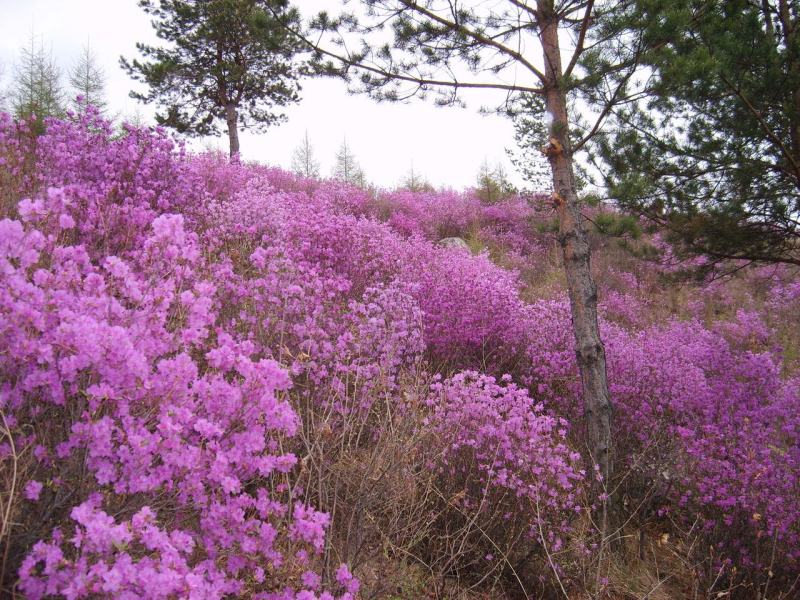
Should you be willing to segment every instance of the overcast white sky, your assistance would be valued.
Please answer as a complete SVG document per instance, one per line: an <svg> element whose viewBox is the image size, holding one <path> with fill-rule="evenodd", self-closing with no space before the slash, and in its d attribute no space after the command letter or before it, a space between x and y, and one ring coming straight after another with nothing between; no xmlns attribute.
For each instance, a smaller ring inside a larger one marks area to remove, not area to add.
<svg viewBox="0 0 800 600"><path fill-rule="evenodd" d="M502 163L515 182L520 182L507 158L505 149L513 146L513 130L510 121L501 117L480 115L477 111L480 102L473 103L467 109L434 107L431 103L417 100L407 104L380 104L366 97L349 95L342 81L308 79L303 84L303 100L287 110L288 121L261 134L244 132L241 136L243 158L289 168L293 151L307 130L324 175L330 174L334 155L345 136L370 181L382 186L395 186L408 171L413 161L414 169L437 186L463 187L473 185L481 162ZM136 0L0 0L0 64L4 73L2 87L8 86L19 51L33 32L49 46L64 72L75 62L88 39L107 76L107 96L111 111L128 117L139 111L146 118L154 110L129 98L127 94L134 84L119 67L119 55L136 56L135 42L157 42L146 14L138 7ZM294 0L305 17L323 8L334 9L339 0ZM222 137L192 145L200 149L203 144L227 149L227 138Z"/></svg>

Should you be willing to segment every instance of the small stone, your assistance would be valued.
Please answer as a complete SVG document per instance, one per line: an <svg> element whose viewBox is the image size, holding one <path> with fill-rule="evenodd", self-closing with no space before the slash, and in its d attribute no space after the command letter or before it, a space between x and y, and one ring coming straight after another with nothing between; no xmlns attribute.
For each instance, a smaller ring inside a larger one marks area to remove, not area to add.
<svg viewBox="0 0 800 600"><path fill-rule="evenodd" d="M445 248L455 248L464 250L471 251L469 246L465 240L459 237L447 237L439 240L438 245Z"/></svg>

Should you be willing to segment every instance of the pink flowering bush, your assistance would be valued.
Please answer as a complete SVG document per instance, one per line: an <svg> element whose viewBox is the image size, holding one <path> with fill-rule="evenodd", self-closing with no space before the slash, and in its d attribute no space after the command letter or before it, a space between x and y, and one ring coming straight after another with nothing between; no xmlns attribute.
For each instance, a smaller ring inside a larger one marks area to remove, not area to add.
<svg viewBox="0 0 800 600"><path fill-rule="evenodd" d="M799 567L797 549L800 540L800 438L797 434L800 416L791 406L796 405L797 392L796 379L782 379L779 354L772 353L764 323L752 314L739 312L736 321L718 322L713 332L697 320L674 321L631 332L610 322L602 325L608 360L610 386L615 412L614 443L618 466L625 478L622 488L630 503L641 503L641 510L658 518L688 518L688 527L698 518L717 557L723 557L741 573L750 567L761 574L775 552L782 557L779 566L772 564L773 577L793 577ZM580 390L572 353L567 304L539 303L535 305L538 316L538 336L528 347L530 365L524 380L562 414L581 414ZM573 415L572 424L579 425L581 420Z"/></svg>
<svg viewBox="0 0 800 600"><path fill-rule="evenodd" d="M460 193L450 190L435 192L414 192L407 190L399 190L387 194L382 199L381 207L389 213L388 222L397 230L406 235L422 235L437 241L442 238L455 236L464 237L470 229L478 223L481 215L482 206L476 197L467 193Z"/></svg>
<svg viewBox="0 0 800 600"><path fill-rule="evenodd" d="M797 434L800 416L792 407L797 397L796 379L782 378L780 354L774 351L766 325L753 314L739 311L734 321L719 321L710 330L697 320L672 321L631 331L611 322L601 323L608 360L610 389L614 406L614 441L618 467L625 478L622 488L630 503L642 503L642 510L657 517L687 518L689 527L698 517L715 547L715 556L723 556L740 571L751 567L763 570L774 552L781 556L782 575L791 578L800 567L796 549L800 543L800 438ZM573 356L568 304L541 301L532 305L536 335L527 346L529 361L520 378L563 415L572 415L573 430L580 427L582 408L578 378Z"/></svg>
<svg viewBox="0 0 800 600"><path fill-rule="evenodd" d="M800 473L797 468L800 455L797 412L788 408L798 396L795 382L780 380L780 367L772 353L741 351L719 334L704 329L700 323L691 321L650 328L629 339L609 337L614 396L620 413L620 429L638 438L633 448L647 448L652 480L661 480L659 491L671 499L662 509L690 506L692 515L703 515L703 525L711 532L722 554L729 552L740 566L764 565L773 551L781 552L785 566L798 565L800 536Z"/></svg>
<svg viewBox="0 0 800 600"><path fill-rule="evenodd" d="M547 212L518 197L485 207L470 193L400 191L374 194L336 182L306 180L274 168L230 162L216 155L189 156L161 131L126 127L118 132L93 113L34 127L0 114L0 462L0 498L11 516L0 529L10 553L2 585L31 597L158 597L355 598L362 578L399 557L417 556L428 574L533 594L549 588L548 572L565 578L586 523L584 434L583 409L567 300L559 291L556 263L548 262ZM656 301L662 275L678 267L623 260L598 241L602 328L607 350L621 493L642 522L691 528L704 554L690 557L715 578L788 589L800 570L800 434L796 335L790 330L800 299L793 271L762 271ZM435 245L444 235L465 235L488 250L480 255ZM535 584L508 575L523 570L534 574ZM531 290L544 289L555 280L547 297L531 297ZM381 588L381 578L371 577L370 594Z"/></svg>
<svg viewBox="0 0 800 600"><path fill-rule="evenodd" d="M145 180L121 203L115 191L93 189L86 181L115 149L92 150L99 163L71 165L81 185L53 188L18 205L19 220L0 220L0 337L2 341L0 405L10 436L3 441L2 459L17 461L22 452L33 456L23 499L27 527L42 537L21 562L19 589L30 598L47 596L180 597L214 598L232 594L271 598L315 598L322 589L304 590L297 569L315 570L329 518L293 496L285 478L298 459L282 448L298 430L299 418L284 396L291 383L287 371L247 340L238 341L223 328L218 311L223 308L212 266L203 258L198 236L187 229L184 216L163 211L173 204L152 205L162 172L136 173ZM76 155L95 140L80 127L54 121L47 135L63 135L74 145ZM130 145L144 154L144 165L154 139ZM165 148L166 168L185 169ZM24 536L12 543L12 562L23 549ZM351 597L356 584L342 577L347 586L343 599Z"/></svg>
<svg viewBox="0 0 800 600"><path fill-rule="evenodd" d="M531 557L531 544L539 547L538 557L542 560L547 552L556 557L564 549L571 522L583 505L582 484L585 474L580 465L580 455L567 444L567 420L547 414L543 405L532 400L526 390L513 384L508 375L498 382L492 377L468 371L432 383L426 403L430 411L425 423L432 436L425 453L428 468L437 474L441 507L439 516L443 539L429 540L431 546L448 544L462 548L452 559L451 569L471 572L478 578L516 564ZM495 555L498 559L486 562L486 554Z"/></svg>
<svg viewBox="0 0 800 600"><path fill-rule="evenodd" d="M50 480L46 488L25 494L30 502L43 503L96 486L106 494L93 493L69 512L76 531L69 539L56 529L50 542L40 541L22 563L20 587L29 597L58 594L81 598L96 593L137 595L156 584L166 598L172 594L214 597L245 591L240 573L255 570L255 589L269 580L263 569L279 570L284 563L279 535L314 552L322 549L326 517L308 509L288 514L285 506L270 494L266 482L290 470L296 458L280 450L280 438L296 434L297 415L277 394L290 386L286 372L271 360L252 360L253 345L235 344L217 331L219 341L192 359L209 334L212 284L198 279L199 254L191 236L184 233L181 216L158 216L134 264L108 256L103 268L93 265L81 246L58 246L55 234L46 235L32 226L50 222L47 212L33 214L21 208L29 224L3 220L3 338L6 349L1 366L5 381L3 407L14 421L33 424L31 435L17 437L17 446L34 446L39 478ZM61 436L48 425L65 423L65 412L77 418ZM102 508L132 515L119 523ZM173 311L185 312L182 319L174 318Z"/></svg>
<svg viewBox="0 0 800 600"><path fill-rule="evenodd" d="M80 217L72 233L74 242L81 243L92 256L121 255L141 244L149 229L150 223L159 213L180 211L188 219L191 213L190 206L201 201L204 191L195 172L186 161L178 160L184 153L161 129L152 131L126 126L120 135L115 134L111 124L90 109L76 121L48 120L45 132L29 144L27 158L18 158L28 139L24 124L14 122L6 115L0 116L0 156L7 157L0 169L5 170L5 177L15 183L12 193L17 193L14 204L24 198L30 198L30 212L40 210L40 196L49 188L59 188L74 205L73 209Z"/></svg>

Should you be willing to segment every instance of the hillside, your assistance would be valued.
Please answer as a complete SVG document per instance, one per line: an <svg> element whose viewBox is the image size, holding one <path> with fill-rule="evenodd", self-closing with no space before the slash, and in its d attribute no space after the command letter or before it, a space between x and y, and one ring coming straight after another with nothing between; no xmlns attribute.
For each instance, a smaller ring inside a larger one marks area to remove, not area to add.
<svg viewBox="0 0 800 600"><path fill-rule="evenodd" d="M621 480L612 483L624 499L623 548L609 548L597 536L585 492L594 474L583 441L582 405L567 301L546 198L512 198L486 206L469 191L366 191L336 182L301 179L281 170L187 153L162 131L128 127L120 132L91 112L80 121L50 121L41 137L0 113L0 520L4 552L1 590L27 597L174 597L333 598L712 597L793 597L800 572L800 281L796 272L778 267L745 269L708 283L679 279L680 263L656 232L620 239L599 231L619 216L608 209L591 208L593 250L614 409L614 454ZM437 245L447 236L465 239L470 250Z"/></svg>

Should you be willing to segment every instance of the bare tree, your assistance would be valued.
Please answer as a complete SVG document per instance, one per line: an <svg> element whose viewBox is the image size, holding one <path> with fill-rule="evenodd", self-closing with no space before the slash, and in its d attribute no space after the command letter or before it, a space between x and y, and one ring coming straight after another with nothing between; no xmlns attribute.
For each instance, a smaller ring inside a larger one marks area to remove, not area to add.
<svg viewBox="0 0 800 600"><path fill-rule="evenodd" d="M51 116L60 116L63 112L63 90L61 86L61 71L54 59L50 50L46 50L42 40L31 34L27 45L21 49L21 57L15 68L14 79L11 92L11 103L13 111L18 117L25 118L35 115L40 118Z"/></svg>
<svg viewBox="0 0 800 600"><path fill-rule="evenodd" d="M353 185L361 186L365 186L365 176L355 156L352 152L345 139L336 154L333 172L333 178L346 182Z"/></svg>
<svg viewBox="0 0 800 600"><path fill-rule="evenodd" d="M409 170L404 177L401 183L401 187L405 188L412 192L431 191L434 189L433 187L423 175L416 170L412 160L412 163Z"/></svg>
<svg viewBox="0 0 800 600"><path fill-rule="evenodd" d="M0 63L0 111L7 111L8 109L6 102L8 97L8 91L4 84L5 70L3 63Z"/></svg>
<svg viewBox="0 0 800 600"><path fill-rule="evenodd" d="M311 178L315 178L319 177L320 171L320 167L319 162L315 159L313 148L309 139L307 130L301 143L295 150L293 155L291 167L294 172L304 177Z"/></svg>
<svg viewBox="0 0 800 600"><path fill-rule="evenodd" d="M69 81L75 96L72 100L73 108L79 113L85 112L88 106L93 106L102 112L106 109L105 92L106 77L102 67L98 64L96 56L87 40L78 59L69 72Z"/></svg>

